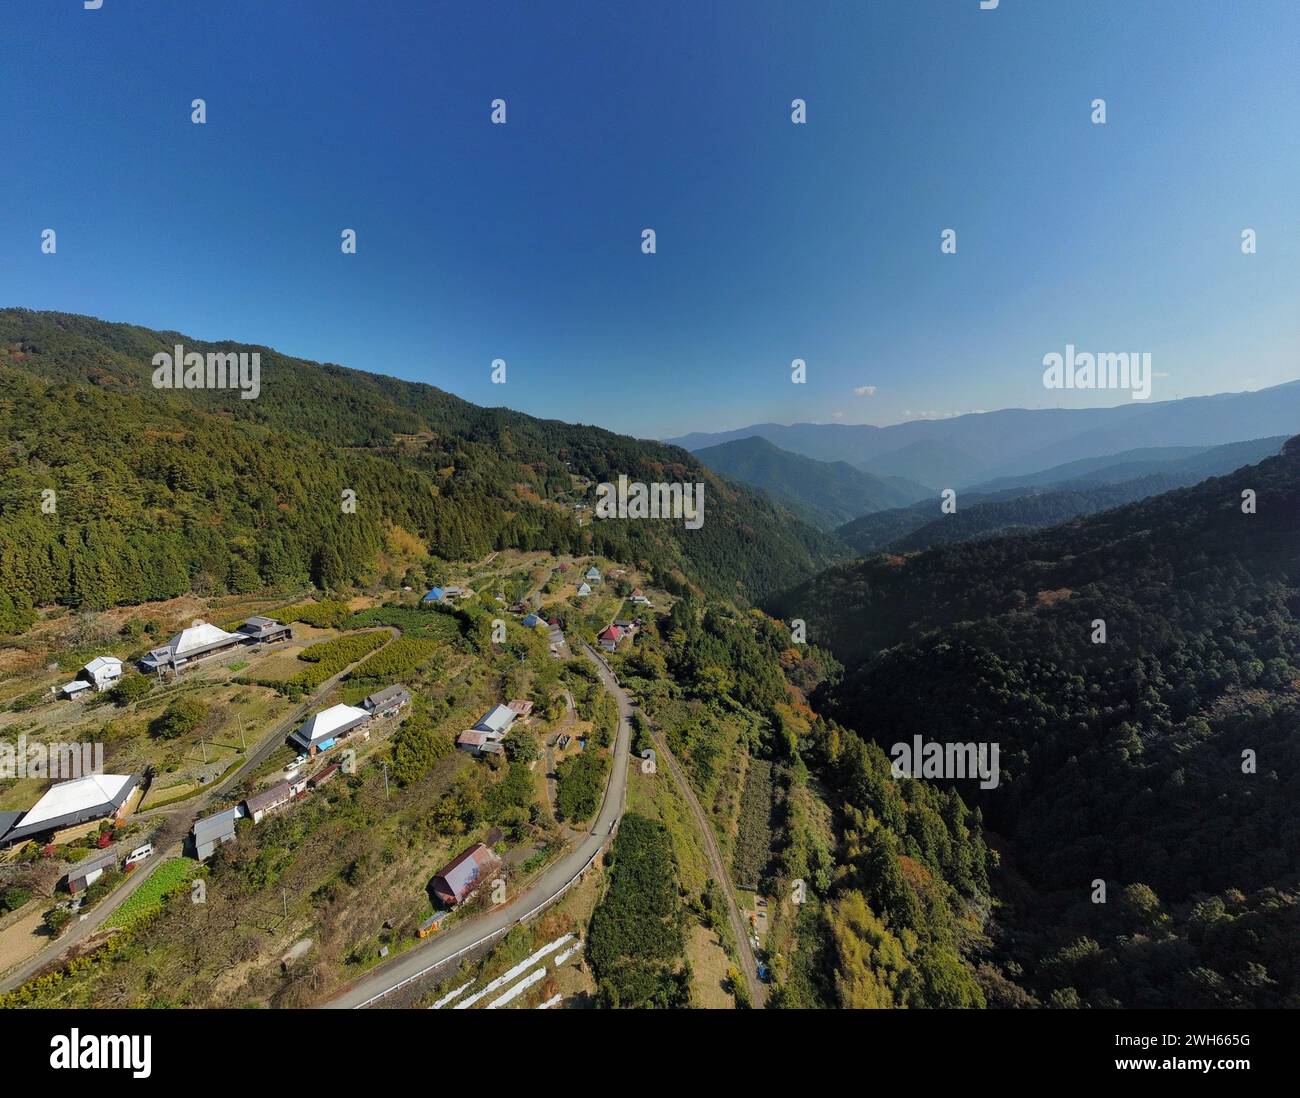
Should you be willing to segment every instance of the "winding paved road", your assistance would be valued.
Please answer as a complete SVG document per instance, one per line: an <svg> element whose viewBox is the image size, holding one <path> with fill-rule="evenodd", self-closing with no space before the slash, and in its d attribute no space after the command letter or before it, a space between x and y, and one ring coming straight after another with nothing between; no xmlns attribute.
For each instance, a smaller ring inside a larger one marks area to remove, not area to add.
<svg viewBox="0 0 1300 1098"><path fill-rule="evenodd" d="M380 1004L385 996L473 950L528 919L565 892L570 883L590 866L608 841L624 811L626 796L626 774L630 748L631 704L612 673L587 645L583 653L597 668L605 689L615 697L620 717L615 741L613 764L601 807L589 832L575 848L544 872L538 880L512 901L439 934L371 972L324 1005L331 1008L357 1008Z"/></svg>
<svg viewBox="0 0 1300 1098"><path fill-rule="evenodd" d="M161 820L161 825L148 839L155 847L154 855L134 871L81 919L71 924L63 934L5 973L0 982L0 992L12 990L92 937L113 912L165 862L182 854L186 840L195 820L219 797L254 773L315 704L331 690L359 663L373 653L367 653L322 683L308 698L293 706L271 726L240 768L193 798L138 814L131 818L150 824ZM383 626L393 640L401 635L397 627ZM137 846L145 840L138 838L130 841Z"/></svg>

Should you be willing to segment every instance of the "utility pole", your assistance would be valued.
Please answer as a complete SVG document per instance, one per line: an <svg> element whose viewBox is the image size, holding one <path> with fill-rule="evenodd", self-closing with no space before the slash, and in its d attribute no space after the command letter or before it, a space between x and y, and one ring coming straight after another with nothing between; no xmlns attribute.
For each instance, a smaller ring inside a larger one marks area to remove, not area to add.
<svg viewBox="0 0 1300 1098"><path fill-rule="evenodd" d="M202 736L200 741L205 765L206 765L208 761L206 749L206 735Z"/></svg>
<svg viewBox="0 0 1300 1098"><path fill-rule="evenodd" d="M287 920L288 913L287 908L287 887L282 889L283 904L284 918Z"/></svg>
<svg viewBox="0 0 1300 1098"><path fill-rule="evenodd" d="M237 714L237 720L240 734L241 744L241 752L246 754L246 747L244 734L244 730L242 722L242 717Z"/></svg>
<svg viewBox="0 0 1300 1098"><path fill-rule="evenodd" d="M388 779L388 765L386 761L381 762L383 770L385 788L385 797L386 801L390 799L390 795Z"/></svg>

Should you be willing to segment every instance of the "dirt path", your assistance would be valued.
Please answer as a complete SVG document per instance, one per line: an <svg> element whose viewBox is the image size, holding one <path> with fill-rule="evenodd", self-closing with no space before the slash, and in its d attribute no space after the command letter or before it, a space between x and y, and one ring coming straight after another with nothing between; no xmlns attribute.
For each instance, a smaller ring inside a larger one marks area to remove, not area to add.
<svg viewBox="0 0 1300 1098"><path fill-rule="evenodd" d="M651 734L658 758L665 762L673 780L695 819L697 827L703 838L713 878L722 889L726 897L728 914L740 961L749 989L750 999L755 1007L762 1008L766 1000L766 988L758 978L757 962L750 942L748 930L741 913L732 882L711 824L697 798L680 764L657 730L652 729Z"/></svg>

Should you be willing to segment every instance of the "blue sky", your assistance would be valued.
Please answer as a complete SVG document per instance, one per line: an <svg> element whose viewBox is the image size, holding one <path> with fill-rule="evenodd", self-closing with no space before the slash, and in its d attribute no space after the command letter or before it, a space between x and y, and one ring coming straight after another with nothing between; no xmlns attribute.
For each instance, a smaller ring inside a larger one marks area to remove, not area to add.
<svg viewBox="0 0 1300 1098"><path fill-rule="evenodd" d="M73 311L193 334L267 344L297 355L433 383L472 400L653 437L773 421L887 422L980 409L1116 403L1126 394L1049 392L1042 387L1042 355L1065 348L1153 353L1156 399L1263 387L1300 376L1300 8L1291 0L1231 4L1212 0L1008 0L986 13L975 0L889 0L689 3L497 2L486 4L106 0L93 12L76 0L9 0L1 33L0 120L8 160L0 188L0 304ZM940 255L941 229L957 229L958 255ZM1091 125L1090 102L1105 97L1109 123ZM507 99L507 125L489 123L493 98ZM1241 254L1240 231L1258 231L1258 255ZM40 232L57 229L58 254L41 255ZM790 123L793 98L808 101L808 125ZM808 384L790 384L791 359L807 361ZM208 124L190 123L192 98L207 100ZM489 383L493 358L508 362L506 386ZM340 253L342 229L357 229L357 255ZM657 230L658 254L640 252L644 227Z"/></svg>

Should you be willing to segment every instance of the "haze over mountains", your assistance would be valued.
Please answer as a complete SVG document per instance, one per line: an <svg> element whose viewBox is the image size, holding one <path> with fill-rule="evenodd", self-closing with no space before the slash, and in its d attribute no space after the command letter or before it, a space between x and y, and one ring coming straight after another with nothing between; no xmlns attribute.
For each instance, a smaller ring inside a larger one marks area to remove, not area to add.
<svg viewBox="0 0 1300 1098"><path fill-rule="evenodd" d="M1023 478L1006 478L959 492L956 512L942 513L937 495L906 508L866 513L834 530L836 534L863 556L879 551L906 552L969 539L1036 529L1095 513L1229 473L1279 453L1287 436L1276 437L1203 449L1189 448L1148 449L1112 458L1075 462ZM1160 458L1156 455L1185 455L1191 449L1191 455Z"/></svg>
<svg viewBox="0 0 1300 1098"><path fill-rule="evenodd" d="M1254 392L1229 393L1161 402L1133 402L1113 407L1088 409L1010 409L937 420L919 420L888 426L801 423L787 426L769 422L731 431L690 434L667 440L692 452L757 435L786 451L827 462L845 462L879 477L898 476L937 488L961 488L1003 477L1019 477L1066 463L1152 447L1205 447L1292 433L1300 423L1300 380Z"/></svg>
<svg viewBox="0 0 1300 1098"><path fill-rule="evenodd" d="M823 462L783 450L758 435L698 450L694 456L716 471L741 482L764 490L809 522L824 529L830 529L866 513L905 506L934 495L926 486L897 477L879 477L844 462Z"/></svg>

